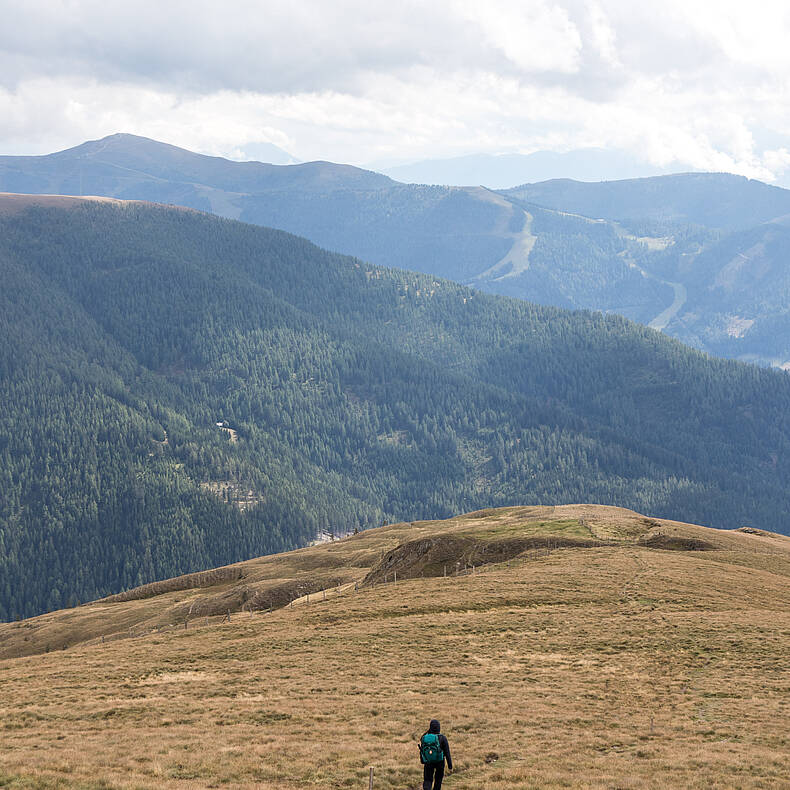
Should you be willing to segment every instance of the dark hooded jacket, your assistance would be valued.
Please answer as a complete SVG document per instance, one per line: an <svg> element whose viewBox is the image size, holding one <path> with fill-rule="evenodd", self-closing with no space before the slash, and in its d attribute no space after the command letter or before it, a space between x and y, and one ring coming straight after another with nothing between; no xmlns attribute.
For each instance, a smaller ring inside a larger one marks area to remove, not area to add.
<svg viewBox="0 0 790 790"><path fill-rule="evenodd" d="M443 751L446 763L449 770L452 770L452 760L448 741L445 735L441 734L440 729L440 723L437 719L430 720L429 728L426 733L438 734L439 738L439 744Z"/></svg>

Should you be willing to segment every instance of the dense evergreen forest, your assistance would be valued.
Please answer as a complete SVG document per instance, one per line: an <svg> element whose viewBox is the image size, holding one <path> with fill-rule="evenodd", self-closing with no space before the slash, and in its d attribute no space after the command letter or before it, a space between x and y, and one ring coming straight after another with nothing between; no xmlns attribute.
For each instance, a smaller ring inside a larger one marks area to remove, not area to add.
<svg viewBox="0 0 790 790"><path fill-rule="evenodd" d="M723 527L749 524L786 532L790 462L790 381L784 373L713 359L617 316L560 310L484 294L425 275L385 269L321 250L297 236L186 211L139 204L86 204L72 210L35 208L0 216L0 600L0 618L10 619L96 597L144 582L305 544L321 529L344 532L393 520L443 517L484 506L587 501L627 506L652 514Z"/></svg>

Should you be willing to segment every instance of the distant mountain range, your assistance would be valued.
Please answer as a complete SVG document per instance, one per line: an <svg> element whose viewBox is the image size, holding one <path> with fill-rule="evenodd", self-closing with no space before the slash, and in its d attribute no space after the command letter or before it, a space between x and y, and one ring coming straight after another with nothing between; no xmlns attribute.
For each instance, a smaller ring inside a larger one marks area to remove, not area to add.
<svg viewBox="0 0 790 790"><path fill-rule="evenodd" d="M688 173L655 177L593 183L584 183L567 179L554 179L535 184L526 184L505 190L502 194L549 208L617 222L642 222L698 225L722 231L742 230L790 213L790 190L772 186L740 176L715 173Z"/></svg>
<svg viewBox="0 0 790 790"><path fill-rule="evenodd" d="M711 353L781 366L790 366L790 313L785 262L790 254L783 217L790 215L790 191L729 174L694 173L593 183L557 179L495 191L478 186L426 186L400 183L379 173L324 161L282 166L209 157L139 137L120 134L43 157L0 157L0 191L104 195L181 205L296 233L324 247L382 265L446 277L488 291L550 305L615 312L664 331Z"/></svg>
<svg viewBox="0 0 790 790"><path fill-rule="evenodd" d="M620 152L591 148L561 153L541 150L530 154L507 153L503 154L473 154L443 159L430 159L414 162L378 167L371 163L371 169L378 170L401 182L462 186L480 185L493 189L505 189L524 183L559 178L568 178L583 181L598 181L653 176L673 172L666 168L659 168Z"/></svg>
<svg viewBox="0 0 790 790"><path fill-rule="evenodd" d="M783 373L708 357L620 316L568 311L485 294L430 275L386 269L319 249L301 238L188 210L109 200L9 195L0 198L0 539L0 620L55 608L162 578L305 544L320 530L346 531L391 521L444 517L484 506L579 501L607 502L689 522L735 527L745 524L787 532L790 464L790 380ZM338 169L300 166L306 178Z"/></svg>
<svg viewBox="0 0 790 790"><path fill-rule="evenodd" d="M286 151L271 143L267 142L255 142L243 145L240 150L241 155L240 159L278 165L288 165L301 163L301 162Z"/></svg>

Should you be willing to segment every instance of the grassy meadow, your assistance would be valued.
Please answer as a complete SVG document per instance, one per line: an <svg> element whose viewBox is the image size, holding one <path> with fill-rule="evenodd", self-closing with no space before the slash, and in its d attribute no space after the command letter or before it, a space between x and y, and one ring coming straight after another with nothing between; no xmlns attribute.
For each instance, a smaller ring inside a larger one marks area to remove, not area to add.
<svg viewBox="0 0 790 790"><path fill-rule="evenodd" d="M417 790L422 776L415 743L432 716L441 719L457 768L444 782L448 790L515 788L790 788L790 539L765 533L724 532L652 519L614 508L568 506L485 511L444 522L393 525L328 544L233 566L240 572L219 574L216 585L164 584L145 598L101 602L0 627L0 777L1 788L367 788L370 765L376 790ZM447 551L465 560L494 556L468 574L443 576ZM503 545L530 538L547 539L505 559ZM199 612L242 598L228 619ZM284 590L297 602L265 605L267 592ZM371 585L391 568L399 581ZM333 583L329 593L300 594ZM185 606L193 617L180 625Z"/></svg>

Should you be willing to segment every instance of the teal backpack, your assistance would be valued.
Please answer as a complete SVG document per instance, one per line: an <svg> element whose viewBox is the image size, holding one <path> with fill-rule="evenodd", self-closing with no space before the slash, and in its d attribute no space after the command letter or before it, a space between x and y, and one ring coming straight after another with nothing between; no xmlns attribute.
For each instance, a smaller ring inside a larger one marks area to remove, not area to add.
<svg viewBox="0 0 790 790"><path fill-rule="evenodd" d="M444 754L439 741L439 735L435 733L425 733L422 737L420 743L420 753L422 764L437 764L444 761Z"/></svg>

